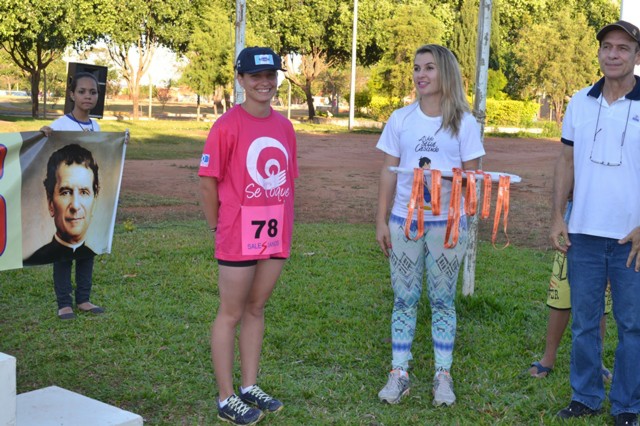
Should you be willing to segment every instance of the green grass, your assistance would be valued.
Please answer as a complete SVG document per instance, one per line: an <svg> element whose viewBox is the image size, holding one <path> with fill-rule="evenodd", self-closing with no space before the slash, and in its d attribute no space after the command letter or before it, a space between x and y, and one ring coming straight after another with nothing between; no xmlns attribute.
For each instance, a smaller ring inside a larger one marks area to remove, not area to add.
<svg viewBox="0 0 640 426"><path fill-rule="evenodd" d="M411 394L397 406L381 405L375 396L386 380L390 359L390 315L392 303L388 264L375 242L373 225L319 224L296 224L293 253L266 310L267 323L260 377L262 387L282 398L286 405L284 412L266 417L265 425L432 425L555 424L554 413L569 402L571 389L568 382L570 337L568 332L563 340L554 373L544 380L534 380L521 373L542 355L548 310L545 300L552 260L551 252L511 247L499 252L484 242L479 245L475 294L468 297L458 296L458 332L452 372L459 401L451 408L433 408L430 401L433 364L428 300L423 295L414 347ZM50 266L2 272L0 283L0 351L17 357L18 393L56 385L143 415L146 425L209 425L215 423L215 383L210 362L209 329L218 305L212 244L204 222L135 223L131 219L116 226L113 254L98 257L95 268L93 300L109 309L103 317L80 316L75 321L63 322L57 319ZM210 124L182 121L101 122L103 130L120 131L129 128L133 137L127 151L127 159L198 158ZM51 121L0 117L0 132L36 130ZM124 193L120 201L123 206L173 206L181 203L172 197L127 197ZM615 342L615 325L609 320L604 362L611 367ZM306 124L297 131L318 132L341 132L344 128L328 129ZM589 421L602 424L609 420L605 414Z"/></svg>
<svg viewBox="0 0 640 426"><path fill-rule="evenodd" d="M388 265L375 243L373 227L368 225L297 224L293 252L266 311L267 323L260 377L262 387L282 398L286 405L284 412L268 416L265 424L279 425L518 424L554 424L553 414L570 400L568 377L570 336L565 336L554 373L544 380L533 380L520 373L542 354L547 313L544 302L551 264L551 253L510 247L499 252L487 244L480 244L475 294L469 297L458 296L458 332L452 372L459 401L451 408L432 408L430 390L433 368L428 301L423 295L414 350L412 393L398 406L381 405L375 396L385 381L390 360L389 323L392 301ZM132 233L117 225L112 254L99 257L95 267L93 300L109 309L103 317L82 316L66 323L56 318L50 266L3 272L0 299L0 350L18 358L18 394L54 384L142 415L150 425L207 425L215 423L215 383L210 363L209 330L218 302L211 240L203 222L176 222L157 225L138 225ZM608 332L604 362L612 365L614 332ZM592 421L605 423L606 415Z"/></svg>
<svg viewBox="0 0 640 426"><path fill-rule="evenodd" d="M127 159L188 159L199 158L212 123L203 122L176 120L129 121L102 120L100 124L102 131L122 132L128 129L131 136L130 142L127 148ZM0 132L13 132L36 131L45 125L50 124L52 120L36 120L29 118L20 118L4 116L0 116Z"/></svg>
<svg viewBox="0 0 640 426"><path fill-rule="evenodd" d="M128 129L131 136L126 155L128 160L190 159L199 158L212 123L208 122L197 122L193 120L150 120L130 121L100 120L100 126L103 131L122 132ZM31 118L4 116L0 115L0 132L15 132L38 131L42 126L50 124L52 120L35 120ZM295 123L296 132L311 133L341 133L348 132L347 128L339 126L308 123ZM360 129L356 132L363 133L379 132L379 130Z"/></svg>

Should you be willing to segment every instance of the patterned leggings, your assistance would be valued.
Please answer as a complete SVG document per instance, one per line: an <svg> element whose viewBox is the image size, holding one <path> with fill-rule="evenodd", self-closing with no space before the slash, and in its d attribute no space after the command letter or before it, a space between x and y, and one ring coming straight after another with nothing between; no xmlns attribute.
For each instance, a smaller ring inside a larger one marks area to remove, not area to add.
<svg viewBox="0 0 640 426"><path fill-rule="evenodd" d="M391 322L392 350L392 367L406 370L412 357L411 348L415 333L418 303L421 296L424 271L426 270L428 295L432 314L432 334L436 371L440 369L450 370L455 337L456 323L455 297L458 274L465 253L467 242L467 224L465 215L460 219L460 233L458 243L453 249L444 249L444 238L446 230L446 221L425 222L425 235L417 241L408 240L404 233L405 218L391 215L389 223L392 245L390 257L391 280L394 293L394 304ZM412 221L411 228L413 236L417 227L417 221Z"/></svg>

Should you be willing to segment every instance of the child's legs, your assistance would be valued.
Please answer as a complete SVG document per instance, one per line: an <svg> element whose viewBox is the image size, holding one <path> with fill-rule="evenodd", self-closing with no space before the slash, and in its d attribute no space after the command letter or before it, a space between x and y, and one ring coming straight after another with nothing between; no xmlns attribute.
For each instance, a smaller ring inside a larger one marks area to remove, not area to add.
<svg viewBox="0 0 640 426"><path fill-rule="evenodd" d="M59 309L72 306L72 299L71 295L72 291L71 277L72 261L62 261L53 263L53 274L54 288Z"/></svg>
<svg viewBox="0 0 640 426"><path fill-rule="evenodd" d="M92 276L94 261L94 256L88 257L90 258L79 259L75 261L75 268L76 286L75 297L77 305L90 301L90 296L92 285Z"/></svg>
<svg viewBox="0 0 640 426"><path fill-rule="evenodd" d="M249 266L239 267L219 265L218 280L218 285L220 300L219 308L211 330L211 346L212 358L220 399L225 399L234 393L232 377L236 328L243 316L246 304L248 300L257 266Z"/></svg>
<svg viewBox="0 0 640 426"><path fill-rule="evenodd" d="M264 308L277 282L285 263L285 259L271 259L258 261L251 288L246 301L241 323L239 340L242 380L242 386L246 387L256 384L264 332Z"/></svg>
<svg viewBox="0 0 640 426"><path fill-rule="evenodd" d="M467 242L466 217L462 217L460 221L458 243L454 248L448 249L444 248L444 238L446 230L446 221L430 223L427 229L426 239L427 247L426 262L428 295L430 302L432 314L432 335L436 370L443 369L449 371L451 367L456 328L456 321L455 298L458 273L465 254Z"/></svg>
<svg viewBox="0 0 640 426"><path fill-rule="evenodd" d="M570 309L559 310L561 309L550 308L547 327L545 350L541 363L544 367L553 367L556 359L559 346L564 332L568 324L570 317Z"/></svg>
<svg viewBox="0 0 640 426"><path fill-rule="evenodd" d="M404 231L404 219L392 215L389 224L392 246L389 259L390 265L392 286L394 293L394 303L391 321L392 353L392 367L407 370L409 361L412 359L411 348L415 332L418 302L421 296L424 265L424 244L422 238L418 241L407 240Z"/></svg>

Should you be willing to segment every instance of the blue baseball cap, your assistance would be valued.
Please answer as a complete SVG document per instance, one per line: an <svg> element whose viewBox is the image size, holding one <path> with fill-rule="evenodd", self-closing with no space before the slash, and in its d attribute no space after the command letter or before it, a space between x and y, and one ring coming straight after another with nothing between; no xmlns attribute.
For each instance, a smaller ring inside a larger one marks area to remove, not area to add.
<svg viewBox="0 0 640 426"><path fill-rule="evenodd" d="M272 49L265 47L249 47L243 49L239 54L235 66L238 73L241 74L245 73L252 74L267 70L281 70L283 71L281 58Z"/></svg>

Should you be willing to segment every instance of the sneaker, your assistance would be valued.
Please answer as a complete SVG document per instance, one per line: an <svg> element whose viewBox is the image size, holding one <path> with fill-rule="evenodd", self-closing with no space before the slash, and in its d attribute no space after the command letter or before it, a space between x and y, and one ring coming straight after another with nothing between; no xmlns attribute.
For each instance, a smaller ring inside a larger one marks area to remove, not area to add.
<svg viewBox="0 0 640 426"><path fill-rule="evenodd" d="M579 402L571 400L569 406L561 410L557 413L557 417L564 419L576 418L580 417L596 415L600 413L600 410L594 410Z"/></svg>
<svg viewBox="0 0 640 426"><path fill-rule="evenodd" d="M455 402L456 398L453 389L453 380L448 371L438 371L434 377L433 388L433 392L434 396L433 403L436 406L444 405L449 406Z"/></svg>
<svg viewBox="0 0 640 426"><path fill-rule="evenodd" d="M261 410L249 406L241 400L236 394L229 397L227 405L222 408L218 405L218 419L229 422L235 425L253 425L260 421L263 418L264 414Z"/></svg>
<svg viewBox="0 0 640 426"><path fill-rule="evenodd" d="M638 413L621 413L613 417L615 418L615 426L638 426Z"/></svg>
<svg viewBox="0 0 640 426"><path fill-rule="evenodd" d="M272 397L266 393L256 385L254 385L251 390L243 394L244 393L239 392L239 397L244 403L258 407L261 410L268 412L277 412L283 408L283 403L280 401Z"/></svg>
<svg viewBox="0 0 640 426"><path fill-rule="evenodd" d="M401 398L409 392L410 388L410 381L407 371L396 369L389 372L388 380L383 389L379 392L378 396L381 401L391 404L395 404L399 402Z"/></svg>

